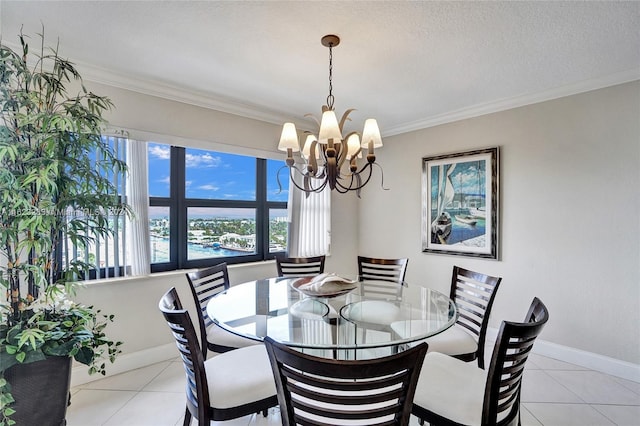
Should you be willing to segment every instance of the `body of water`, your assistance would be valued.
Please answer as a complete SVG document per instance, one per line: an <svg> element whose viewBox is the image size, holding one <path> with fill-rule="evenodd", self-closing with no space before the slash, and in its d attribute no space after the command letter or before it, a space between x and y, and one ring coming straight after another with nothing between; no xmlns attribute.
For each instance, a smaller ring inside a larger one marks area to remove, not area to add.
<svg viewBox="0 0 640 426"><path fill-rule="evenodd" d="M462 223L456 221L455 217L452 217L452 229L451 234L447 240L447 244L454 244L463 241L467 240L472 239L485 234L485 219L479 219L475 225L470 225Z"/></svg>
<svg viewBox="0 0 640 426"><path fill-rule="evenodd" d="M446 242L448 246L450 245L473 239L477 237L485 235L486 231L486 219L476 217L476 224L470 224L464 223L456 219L456 215L469 215L469 209L444 209L451 216L452 224L451 233ZM432 217L435 217L437 213L432 211Z"/></svg>
<svg viewBox="0 0 640 426"><path fill-rule="evenodd" d="M187 243L188 260L198 259L248 255L254 253L250 252L221 248L205 247L199 244ZM169 262L169 240L167 239L154 236L150 236L151 248L151 262L154 263Z"/></svg>

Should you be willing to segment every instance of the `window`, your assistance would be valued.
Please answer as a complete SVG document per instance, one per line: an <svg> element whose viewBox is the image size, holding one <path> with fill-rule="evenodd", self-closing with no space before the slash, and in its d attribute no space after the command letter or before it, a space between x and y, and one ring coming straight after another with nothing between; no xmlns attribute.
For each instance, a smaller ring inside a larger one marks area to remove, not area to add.
<svg viewBox="0 0 640 426"><path fill-rule="evenodd" d="M73 230L74 234L85 235L86 239L76 239L76 245L68 235L61 239L60 258L61 264L67 270L73 262L83 262L89 269L84 270L84 279L94 279L130 275L130 264L126 247L126 240L130 231L124 211L111 210L105 213L107 221L103 226L111 230L109 235L97 236L86 232L83 223L91 221L92 210L88 208L78 210L70 208L64 213L69 231ZM118 160L125 161L127 157L128 141L125 137L113 136L102 136L102 144L111 151ZM107 171L105 176L101 171L101 175L108 179L120 198L124 200L126 191L126 182L124 172ZM99 150L88 155L91 163L96 170L103 170L96 164L99 160L100 154Z"/></svg>
<svg viewBox="0 0 640 426"><path fill-rule="evenodd" d="M276 178L277 171L282 165L281 161L154 143L148 143L149 185L149 213L150 249L152 272L195 267L202 267L224 261L228 263L239 263L273 258L275 253L286 251L288 228L287 216L288 180L282 183L281 191Z"/></svg>

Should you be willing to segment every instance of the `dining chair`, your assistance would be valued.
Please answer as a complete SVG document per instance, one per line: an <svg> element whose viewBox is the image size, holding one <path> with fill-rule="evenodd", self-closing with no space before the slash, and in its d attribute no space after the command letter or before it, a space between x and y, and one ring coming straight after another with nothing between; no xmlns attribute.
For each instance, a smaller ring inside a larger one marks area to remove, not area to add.
<svg viewBox="0 0 640 426"><path fill-rule="evenodd" d="M277 405L278 399L268 356L264 345L241 348L206 359L206 346L203 354L189 313L182 305L175 288L171 288L160 300L159 307L175 339L177 347L184 365L186 376L186 408L183 426L189 426L193 417L197 420L199 426L209 426L211 421L223 421L241 417L258 412L266 413L268 409Z"/></svg>
<svg viewBox="0 0 640 426"><path fill-rule="evenodd" d="M450 298L455 302L458 313L458 318L453 326L441 333L427 339L430 352L438 352L453 356L467 362L477 360L479 368L484 368L485 348L486 335L492 306L502 279L501 277L495 277L454 266L451 279Z"/></svg>
<svg viewBox="0 0 640 426"><path fill-rule="evenodd" d="M368 334L374 332L394 333L389 325L398 319L398 308L396 302L402 299L402 291L408 262L407 258L390 259L359 256L357 258L359 280L361 284L361 295L369 299L360 303L362 314L359 321L363 329L362 341L366 343L369 339ZM369 350L364 350L360 356L368 356Z"/></svg>
<svg viewBox="0 0 640 426"><path fill-rule="evenodd" d="M275 379L282 424L286 426L301 425L326 425L361 424L370 426L377 425L408 425L411 412L414 391L427 349L425 343L400 353L381 358L366 360L338 360L312 356L278 343L267 336L265 344Z"/></svg>
<svg viewBox="0 0 640 426"><path fill-rule="evenodd" d="M402 286L404 282L408 260L407 258L393 259L374 258L370 257L358 256L357 258L359 279L362 281L362 292L369 297L376 297L382 299L400 299L402 292Z"/></svg>
<svg viewBox="0 0 640 426"><path fill-rule="evenodd" d="M203 353L206 353L205 347L214 352L222 353L242 347L262 344L261 343L232 333L222 328L211 320L206 310L209 300L217 294L230 288L230 283L228 273L227 264L223 262L211 267L188 273L186 275L196 306L198 313L198 321L200 332Z"/></svg>
<svg viewBox="0 0 640 426"><path fill-rule="evenodd" d="M305 257L276 257L277 273L279 277L311 276L320 274L324 272L325 260L326 256L322 255L323 256Z"/></svg>
<svg viewBox="0 0 640 426"><path fill-rule="evenodd" d="M488 371L480 368L474 364L437 352L430 352L426 355L416 390L412 412L420 419L420 425L426 421L432 425L450 425L493 426L520 425L520 399L522 378L526 361L536 339L541 332L549 317L548 309L538 298L534 298L523 323L503 321L499 330Z"/></svg>

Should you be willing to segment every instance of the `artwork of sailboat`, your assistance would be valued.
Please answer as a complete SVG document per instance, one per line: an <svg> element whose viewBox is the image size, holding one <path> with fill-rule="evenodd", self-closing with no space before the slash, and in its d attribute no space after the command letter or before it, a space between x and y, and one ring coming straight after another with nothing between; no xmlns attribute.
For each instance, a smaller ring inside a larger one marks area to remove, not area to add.
<svg viewBox="0 0 640 426"><path fill-rule="evenodd" d="M455 219L460 223L471 226L475 226L478 220L475 216L471 215L455 215Z"/></svg>
<svg viewBox="0 0 640 426"><path fill-rule="evenodd" d="M486 210L485 206L481 205L477 205L469 209L469 215L476 218L482 219L486 219ZM478 163L475 169L477 174L478 189L478 193L483 201L485 197L484 190L483 179L480 178L484 176L484 173L481 172L480 161Z"/></svg>
<svg viewBox="0 0 640 426"><path fill-rule="evenodd" d="M470 215L477 218L486 218L486 212L485 207L479 207L475 208L470 208L469 211Z"/></svg>
<svg viewBox="0 0 640 426"><path fill-rule="evenodd" d="M437 214L436 218L431 224L431 243L446 244L447 239L451 233L452 225L451 216L443 210L452 202L455 194L453 185L451 181L451 175L455 166L451 165L441 165L438 171L438 185L439 191L438 195Z"/></svg>

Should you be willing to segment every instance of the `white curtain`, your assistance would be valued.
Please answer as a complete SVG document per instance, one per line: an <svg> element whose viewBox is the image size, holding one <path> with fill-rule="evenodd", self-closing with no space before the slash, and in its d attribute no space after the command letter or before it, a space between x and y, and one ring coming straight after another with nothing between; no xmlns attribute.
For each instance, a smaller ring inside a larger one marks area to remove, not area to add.
<svg viewBox="0 0 640 426"><path fill-rule="evenodd" d="M148 199L148 169L147 142L129 140L127 146L127 162L128 166L127 185L127 202L132 208L134 215L129 221L130 232L127 241L127 247L130 254L131 270L132 275L145 275L150 273L150 248Z"/></svg>
<svg viewBox="0 0 640 426"><path fill-rule="evenodd" d="M289 194L289 218L290 222L289 233L289 257L307 257L325 255L330 254L331 228L330 224L331 198L331 191L327 186L321 193L311 193L307 198L306 193L296 188L290 181Z"/></svg>

